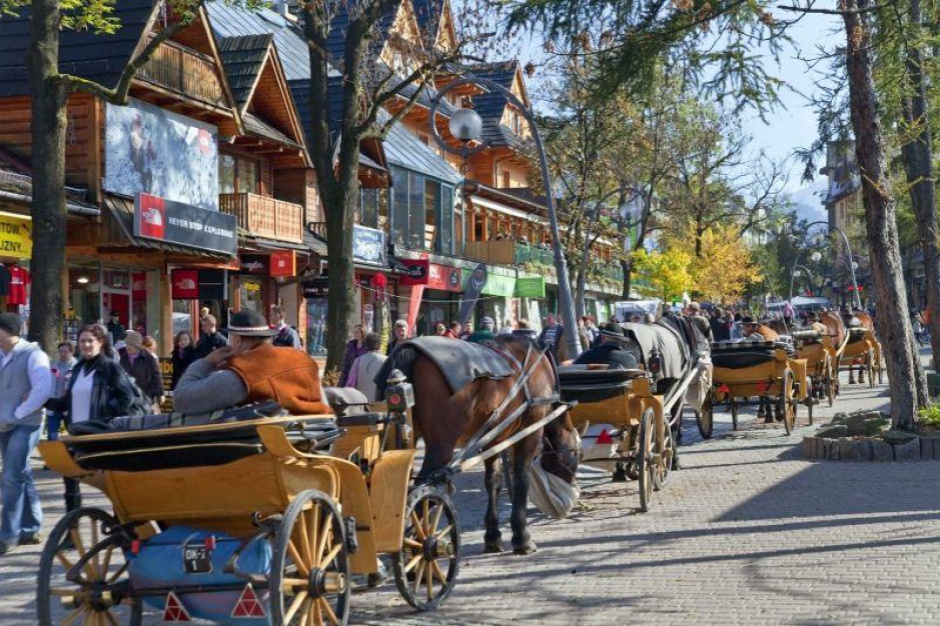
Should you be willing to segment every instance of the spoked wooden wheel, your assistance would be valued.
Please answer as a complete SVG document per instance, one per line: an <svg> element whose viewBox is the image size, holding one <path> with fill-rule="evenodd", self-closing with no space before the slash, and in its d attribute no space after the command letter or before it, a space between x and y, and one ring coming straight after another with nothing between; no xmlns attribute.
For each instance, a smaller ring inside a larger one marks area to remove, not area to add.
<svg viewBox="0 0 940 626"><path fill-rule="evenodd" d="M409 494L402 548L398 553L392 555L392 565L397 588L404 599L418 611L434 610L445 600L452 590L458 573L461 545L460 530L455 508L449 498L441 489L427 485L416 488Z"/></svg>
<svg viewBox="0 0 940 626"><path fill-rule="evenodd" d="M350 597L348 551L343 520L334 502L325 493L315 490L307 490L298 494L288 507L276 535L270 578L270 597L272 620L276 626L296 625L300 626L347 625Z"/></svg>
<svg viewBox="0 0 940 626"><path fill-rule="evenodd" d="M654 444L656 452L653 458L652 479L654 491L660 491L667 481L673 462L675 455L675 451L673 434L670 425L667 421L662 420L662 444L658 444L659 438L654 438Z"/></svg>
<svg viewBox="0 0 940 626"><path fill-rule="evenodd" d="M709 393L702 405L701 410L696 413L696 420L699 431L703 439L711 439L713 431L713 405L714 399L712 393Z"/></svg>
<svg viewBox="0 0 940 626"><path fill-rule="evenodd" d="M643 513L648 511L652 496L655 469L654 452L654 422L655 416L652 408L648 408L644 411L640 427L638 445L636 453L638 472L638 479L640 495L640 509Z"/></svg>
<svg viewBox="0 0 940 626"><path fill-rule="evenodd" d="M793 378L792 372L786 370L781 380L780 396L778 399L778 409L781 415L785 430L787 435L790 435L794 429L796 417L796 404L792 396L793 390L793 386L792 382Z"/></svg>
<svg viewBox="0 0 940 626"><path fill-rule="evenodd" d="M131 539L124 534L117 520L103 510L92 508L81 508L68 513L55 526L48 538L40 558L37 591L37 615L40 626L64 625L113 626L126 624L140 626L142 617L141 602L130 597L130 584L127 572L128 566L124 551Z"/></svg>

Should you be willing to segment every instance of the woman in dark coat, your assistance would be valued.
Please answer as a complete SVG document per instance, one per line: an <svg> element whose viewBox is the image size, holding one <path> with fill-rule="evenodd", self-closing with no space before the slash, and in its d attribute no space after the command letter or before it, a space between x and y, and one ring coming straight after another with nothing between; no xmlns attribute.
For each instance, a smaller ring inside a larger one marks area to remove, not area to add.
<svg viewBox="0 0 940 626"><path fill-rule="evenodd" d="M63 415L66 426L86 421L108 422L115 417L130 414L136 397L131 380L118 362L114 359L106 328L100 324L93 324L83 328L79 336L80 359L74 367L65 394L58 398L49 399L45 407ZM65 478L65 495L66 507L69 511L81 507L81 496L77 479Z"/></svg>
<svg viewBox="0 0 940 626"><path fill-rule="evenodd" d="M357 358L368 352L364 345L364 340L365 336L362 324L357 324L353 330L353 339L347 343L341 374L338 385L340 387L346 387L348 383L348 379L352 365Z"/></svg>
<svg viewBox="0 0 940 626"><path fill-rule="evenodd" d="M172 368L171 389L175 389L184 372L197 357L192 336L189 331L181 331L176 336L174 342L174 348L172 354Z"/></svg>
<svg viewBox="0 0 940 626"><path fill-rule="evenodd" d="M163 383L158 360L153 354L143 348L143 337L135 331L127 331L125 335L125 347L119 350L121 367L134 379L138 386L146 395L149 400L154 404L153 412L158 414L163 395Z"/></svg>

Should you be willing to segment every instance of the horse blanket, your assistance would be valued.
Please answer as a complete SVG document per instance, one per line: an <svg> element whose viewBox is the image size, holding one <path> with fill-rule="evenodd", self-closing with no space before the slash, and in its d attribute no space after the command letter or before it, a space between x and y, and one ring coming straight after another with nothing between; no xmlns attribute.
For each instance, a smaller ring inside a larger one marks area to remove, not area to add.
<svg viewBox="0 0 940 626"><path fill-rule="evenodd" d="M383 389L389 372L402 361L413 361L417 353L424 355L436 365L454 393L478 378L499 379L507 378L514 373L509 361L502 353L487 346L440 336L431 336L411 339L402 344L391 353L374 381Z"/></svg>

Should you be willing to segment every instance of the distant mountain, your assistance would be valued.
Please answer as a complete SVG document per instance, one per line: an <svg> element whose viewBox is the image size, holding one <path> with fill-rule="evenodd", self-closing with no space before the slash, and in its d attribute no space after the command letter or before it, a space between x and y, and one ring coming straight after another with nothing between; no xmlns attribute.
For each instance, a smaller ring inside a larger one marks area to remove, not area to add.
<svg viewBox="0 0 940 626"><path fill-rule="evenodd" d="M806 220L807 222L827 220L827 212L822 202L828 191L828 180L823 178L808 187L786 194L791 206L788 212L796 214L799 220Z"/></svg>

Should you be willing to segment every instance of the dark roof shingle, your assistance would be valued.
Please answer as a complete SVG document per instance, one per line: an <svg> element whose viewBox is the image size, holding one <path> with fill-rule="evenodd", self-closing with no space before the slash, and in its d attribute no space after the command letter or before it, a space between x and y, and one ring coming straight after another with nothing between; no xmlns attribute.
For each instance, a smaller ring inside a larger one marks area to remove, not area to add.
<svg viewBox="0 0 940 626"><path fill-rule="evenodd" d="M220 55L228 81L237 105L241 111L247 103L261 70L273 38L272 32L264 34L227 37L218 39L218 46Z"/></svg>

